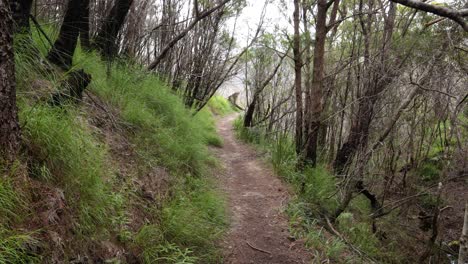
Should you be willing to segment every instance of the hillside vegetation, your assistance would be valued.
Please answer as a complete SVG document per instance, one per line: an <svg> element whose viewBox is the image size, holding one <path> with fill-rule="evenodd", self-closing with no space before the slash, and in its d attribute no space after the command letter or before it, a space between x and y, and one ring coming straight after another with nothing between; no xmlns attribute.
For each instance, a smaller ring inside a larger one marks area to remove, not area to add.
<svg viewBox="0 0 468 264"><path fill-rule="evenodd" d="M0 178L0 263L79 262L109 262L184 263L218 263L220 256L217 252L216 242L226 226L223 197L212 188L211 167L217 163L207 150L208 145L221 146L222 142L215 132L213 113L225 114L230 111L228 103L221 97L197 114L186 108L179 97L157 77L146 73L139 65L120 60L109 67L94 52L88 53L77 47L74 57L74 67L83 69L93 77L82 103L71 102L55 107L51 102L51 94L57 93L62 80L68 77L66 72L48 71L41 61L46 52L41 45L34 44L40 51L40 57L30 55L20 38L16 45L16 57L20 119L24 144L18 162ZM34 43L40 43L42 37L34 35Z"/></svg>

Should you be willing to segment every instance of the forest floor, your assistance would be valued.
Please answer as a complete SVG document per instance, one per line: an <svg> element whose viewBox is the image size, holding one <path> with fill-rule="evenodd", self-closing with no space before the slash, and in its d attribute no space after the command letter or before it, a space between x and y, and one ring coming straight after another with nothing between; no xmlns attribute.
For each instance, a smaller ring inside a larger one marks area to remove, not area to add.
<svg viewBox="0 0 468 264"><path fill-rule="evenodd" d="M213 150L221 162L224 168L218 179L220 188L227 196L228 213L230 220L230 228L222 242L225 263L253 263L257 264L266 263L309 263L313 256L305 248L303 242L293 240L288 231L288 220L283 212L290 196L287 185L277 178L271 168L267 166L256 151L250 146L236 138L233 123L237 115L233 114L219 119L217 125L218 132L224 141L223 147Z"/></svg>

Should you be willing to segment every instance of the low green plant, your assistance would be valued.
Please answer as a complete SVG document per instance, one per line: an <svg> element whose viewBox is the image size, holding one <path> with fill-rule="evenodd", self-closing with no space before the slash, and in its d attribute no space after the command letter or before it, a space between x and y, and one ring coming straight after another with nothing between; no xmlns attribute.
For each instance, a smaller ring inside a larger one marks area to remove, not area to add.
<svg viewBox="0 0 468 264"><path fill-rule="evenodd" d="M0 263L30 264L35 263L39 263L40 259L35 254L31 253L27 246L28 245L32 246L33 244L37 242L30 234L17 234L13 233L0 225Z"/></svg>
<svg viewBox="0 0 468 264"><path fill-rule="evenodd" d="M428 162L424 162L418 169L417 172L421 177L421 178L424 182L433 183L439 180L441 172L440 167L437 163L436 161L426 161Z"/></svg>

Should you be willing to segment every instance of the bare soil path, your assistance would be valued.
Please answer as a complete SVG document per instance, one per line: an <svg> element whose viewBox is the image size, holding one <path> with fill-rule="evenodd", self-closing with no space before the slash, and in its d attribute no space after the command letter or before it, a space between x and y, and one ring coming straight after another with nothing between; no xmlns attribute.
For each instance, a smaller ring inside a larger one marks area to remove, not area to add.
<svg viewBox="0 0 468 264"><path fill-rule="evenodd" d="M277 263L310 263L312 257L310 253L306 251L303 244L298 241L291 241L288 231L288 221L282 212L289 198L287 186L276 177L271 169L266 166L253 148L235 138L232 124L237 115L230 115L219 120L217 127L219 133L224 140L224 147L213 150L225 166L224 173L219 176L220 186L227 196L231 227L223 242L224 254L224 263L248 263L261 264L266 263L270 264Z"/></svg>

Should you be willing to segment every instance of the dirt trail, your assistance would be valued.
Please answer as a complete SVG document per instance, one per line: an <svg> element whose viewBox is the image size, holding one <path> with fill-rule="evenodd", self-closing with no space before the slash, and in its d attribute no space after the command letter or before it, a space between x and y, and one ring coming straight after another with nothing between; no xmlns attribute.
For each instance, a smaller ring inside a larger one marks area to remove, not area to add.
<svg viewBox="0 0 468 264"><path fill-rule="evenodd" d="M291 241L288 231L288 222L282 211L287 204L288 196L287 188L260 159L252 148L235 138L232 123L236 116L232 115L218 120L217 130L224 140L224 146L214 151L223 163L225 170L223 174L219 176L221 188L227 194L231 225L230 229L223 242L225 253L224 263L266 263L270 264L277 263L310 263L311 256L305 249L302 243L295 241Z"/></svg>

